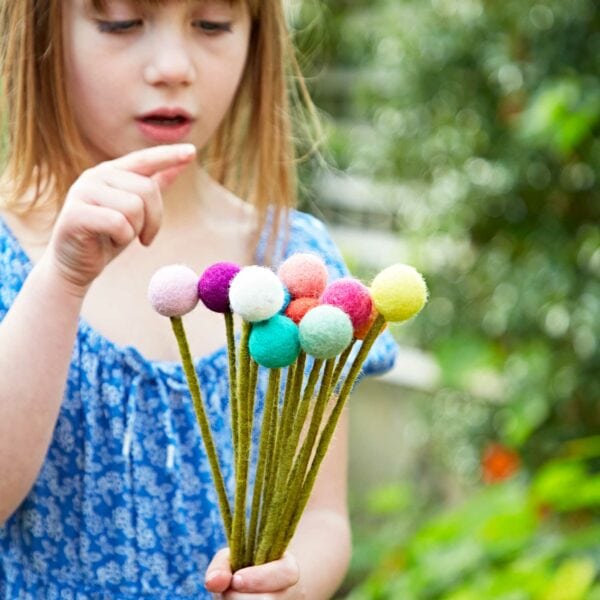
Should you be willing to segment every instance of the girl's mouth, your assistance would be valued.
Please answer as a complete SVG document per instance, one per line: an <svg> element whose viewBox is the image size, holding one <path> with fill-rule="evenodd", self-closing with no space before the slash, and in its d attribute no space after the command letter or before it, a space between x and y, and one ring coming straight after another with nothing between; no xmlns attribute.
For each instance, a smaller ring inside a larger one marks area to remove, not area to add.
<svg viewBox="0 0 600 600"><path fill-rule="evenodd" d="M158 143L176 143L185 141L191 130L193 121L187 117L179 115L175 116L152 115L137 119L138 129L145 138Z"/></svg>
<svg viewBox="0 0 600 600"><path fill-rule="evenodd" d="M167 126L173 126L180 125L189 121L188 119L182 116L169 117L157 116L152 116L150 117L146 117L142 119L143 122L154 125Z"/></svg>

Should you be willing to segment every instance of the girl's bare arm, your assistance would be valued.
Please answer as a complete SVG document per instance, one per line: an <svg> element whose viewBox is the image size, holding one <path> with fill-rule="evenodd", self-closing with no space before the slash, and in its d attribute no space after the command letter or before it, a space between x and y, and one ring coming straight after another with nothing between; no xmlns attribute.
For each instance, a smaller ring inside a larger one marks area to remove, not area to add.
<svg viewBox="0 0 600 600"><path fill-rule="evenodd" d="M194 148L186 144L148 148L96 166L84 172L71 188L56 223L47 249L33 269L0 326L0 525L16 510L35 482L50 444L63 396L81 307L89 286L109 262L137 237L146 245L150 244L160 226L162 211L161 192L194 157Z"/></svg>

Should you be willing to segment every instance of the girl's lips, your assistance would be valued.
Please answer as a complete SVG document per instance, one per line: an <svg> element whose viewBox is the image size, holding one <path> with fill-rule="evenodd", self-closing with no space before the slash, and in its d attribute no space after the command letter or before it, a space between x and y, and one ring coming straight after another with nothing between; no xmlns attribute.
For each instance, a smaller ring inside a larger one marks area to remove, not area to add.
<svg viewBox="0 0 600 600"><path fill-rule="evenodd" d="M184 120L180 122L167 123L161 124L142 119L137 119L136 122L140 131L144 137L156 142L165 143L176 143L181 141L190 133L193 123L191 120Z"/></svg>

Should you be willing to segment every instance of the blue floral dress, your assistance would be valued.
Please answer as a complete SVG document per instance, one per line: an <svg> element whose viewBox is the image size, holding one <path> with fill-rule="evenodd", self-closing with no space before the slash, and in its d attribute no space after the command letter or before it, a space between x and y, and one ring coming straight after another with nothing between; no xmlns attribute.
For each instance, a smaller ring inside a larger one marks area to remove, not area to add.
<svg viewBox="0 0 600 600"><path fill-rule="evenodd" d="M172 600L211 598L203 584L205 571L214 553L226 543L211 473L187 389L184 372L179 363L148 360L131 346L119 347L80 318L65 391L53 438L37 481L17 511L0 528L0 600L125 600L141 598ZM228 401L228 364L226 347L194 361L229 495L233 495L232 451ZM297 210L290 214L290 235L286 255L301 251L317 252L326 260L332 280L348 273L322 222ZM0 321L7 313L33 265L5 223L0 218ZM397 348L387 332L376 343L364 368L364 374L382 373L392 367ZM267 374L261 368L255 422L259 422Z"/></svg>

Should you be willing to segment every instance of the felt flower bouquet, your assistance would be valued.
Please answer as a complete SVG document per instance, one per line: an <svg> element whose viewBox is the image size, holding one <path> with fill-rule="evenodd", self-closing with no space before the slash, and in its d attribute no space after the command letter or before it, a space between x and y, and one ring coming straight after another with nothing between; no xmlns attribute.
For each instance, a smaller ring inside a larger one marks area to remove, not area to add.
<svg viewBox="0 0 600 600"><path fill-rule="evenodd" d="M165 266L156 272L149 285L149 300L157 312L170 318L179 347L197 419L210 463L231 555L232 570L281 558L289 543L304 510L341 413L371 347L388 322L406 321L422 309L427 299L427 289L422 276L410 266L395 264L379 273L368 288L355 278L344 278L329 283L325 264L315 254L293 254L275 271L259 266L240 267L226 262L214 264L199 277L190 268L180 265ZM195 308L200 299L208 309L224 314L228 345L231 419L235 467L235 495L230 506L181 317ZM254 407L259 365L268 369L268 385L264 404L253 494L248 498L249 460L251 453ZM236 345L233 313L242 318L242 331ZM354 358L349 365L352 347L362 341ZM307 356L312 357L312 367L307 368Z"/></svg>

